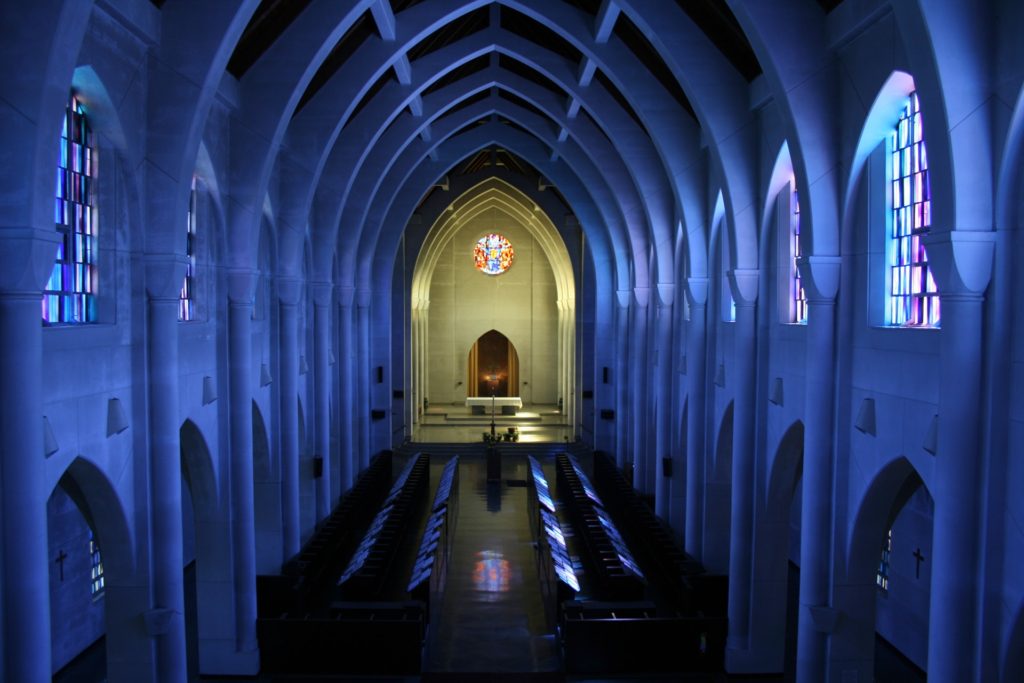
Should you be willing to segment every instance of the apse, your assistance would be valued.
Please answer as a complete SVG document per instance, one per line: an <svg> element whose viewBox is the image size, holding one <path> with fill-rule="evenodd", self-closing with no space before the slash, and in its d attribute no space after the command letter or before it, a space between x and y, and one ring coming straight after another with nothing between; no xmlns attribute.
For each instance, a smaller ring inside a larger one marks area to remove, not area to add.
<svg viewBox="0 0 1024 683"><path fill-rule="evenodd" d="M467 397L490 395L491 389L484 375L500 374L501 396L520 396L525 404L559 406L569 412L574 404L570 389L575 362L573 334L576 303L575 272L565 240L580 242L578 227L565 225L566 208L554 187L539 192L537 171L510 151L495 147L470 155L445 178L450 189L433 189L420 204L416 221L407 228L406 240L415 243L416 236L407 234L428 225L412 269L410 301L412 328L409 356L416 421L426 405L462 404ZM505 363L482 357L488 347L478 345L495 329L505 341ZM562 215L552 217L539 204L561 207ZM453 185L465 187L455 198Z"/></svg>

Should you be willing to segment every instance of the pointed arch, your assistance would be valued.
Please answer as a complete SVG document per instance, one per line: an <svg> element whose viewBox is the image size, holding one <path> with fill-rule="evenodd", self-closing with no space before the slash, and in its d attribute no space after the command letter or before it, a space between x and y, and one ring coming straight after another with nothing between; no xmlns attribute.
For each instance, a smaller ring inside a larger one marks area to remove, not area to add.
<svg viewBox="0 0 1024 683"><path fill-rule="evenodd" d="M272 457L266 423L256 401L252 400L254 511L256 561L256 573L261 574L271 574L280 571L282 561L283 543L283 529L281 501L281 481L278 463Z"/></svg>
<svg viewBox="0 0 1024 683"><path fill-rule="evenodd" d="M194 510L196 567L196 594L199 656L198 667L200 673L214 671L228 644L234 652L235 632L234 621L223 616L233 614L233 591L224 588L232 585L230 523L219 493L218 480L206 439L196 424L190 420L185 420L179 430L183 486L188 486Z"/></svg>
<svg viewBox="0 0 1024 683"><path fill-rule="evenodd" d="M714 457L707 482L704 543L703 562L708 571L719 574L728 574L731 524L733 422L734 402L730 401L726 407L720 422L715 446Z"/></svg>
<svg viewBox="0 0 1024 683"><path fill-rule="evenodd" d="M789 565L791 532L791 515L802 475L804 430L803 421L797 420L787 428L779 442L770 465L764 508L757 516L753 573L752 597L751 640L752 653L764 670L783 671L785 662L787 622L795 620L796 615L788 614Z"/></svg>
<svg viewBox="0 0 1024 683"><path fill-rule="evenodd" d="M841 566L834 591L834 606L843 616L831 638L830 656L834 662L840 662L843 669L860 670L860 677L873 677L874 664L877 576L879 553L894 519L915 491L922 487L927 488L919 473L905 456L898 456L881 467L864 492L858 504L846 544L845 566Z"/></svg>
<svg viewBox="0 0 1024 683"><path fill-rule="evenodd" d="M99 543L104 571L104 624L106 638L107 681L139 681L141 675L152 667L150 640L136 625L134 620L149 608L148 590L144 578L140 576L136 562L137 548L123 505L117 492L105 473L94 463L79 455L69 465L56 485L65 492L75 504Z"/></svg>

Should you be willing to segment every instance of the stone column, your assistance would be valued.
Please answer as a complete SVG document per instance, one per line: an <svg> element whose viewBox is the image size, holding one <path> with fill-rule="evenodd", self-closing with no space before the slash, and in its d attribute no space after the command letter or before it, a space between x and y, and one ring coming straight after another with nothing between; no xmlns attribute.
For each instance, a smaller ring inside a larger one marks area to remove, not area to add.
<svg viewBox="0 0 1024 683"><path fill-rule="evenodd" d="M673 306L673 341L670 349L672 378L671 382L670 425L671 446L673 454L673 474L669 489L669 522L676 538L681 544L685 533L686 468L686 424L683 420L686 394L686 384L684 378L686 371L686 323L684 315L685 307L680 299L680 303Z"/></svg>
<svg viewBox="0 0 1024 683"><path fill-rule="evenodd" d="M688 403L686 433L686 463L687 469L686 488L685 551L698 560L702 558L704 519L705 454L706 366L706 305L708 290L708 277L689 277L686 292L689 299L690 317L687 326L687 355L686 367L688 383Z"/></svg>
<svg viewBox="0 0 1024 683"><path fill-rule="evenodd" d="M183 683L187 680L187 668L184 614L183 543L181 496L182 476L178 405L178 311L180 290L186 267L183 258L175 256L147 256L146 275L148 298L148 370L149 374L151 523L151 558L154 610L161 627L155 632L157 667L160 681Z"/></svg>
<svg viewBox="0 0 1024 683"><path fill-rule="evenodd" d="M658 297L657 306L656 355L657 362L652 367L655 390L656 410L655 448L653 450L653 464L656 473L655 504L656 515L669 522L669 479L665 477L662 459L673 459L670 418L671 398L671 388L674 384L671 342L672 338L673 304L675 285L670 283L658 283L657 288Z"/></svg>
<svg viewBox="0 0 1024 683"><path fill-rule="evenodd" d="M0 672L2 680L38 683L51 681L49 570L51 560L48 555L45 471L42 417L42 348L41 289L53 267L57 236L51 223L48 233L35 237L32 230L4 226L0 275L0 463L2 487L0 491L0 521L2 532L3 667Z"/></svg>
<svg viewBox="0 0 1024 683"><path fill-rule="evenodd" d="M373 293L367 289L358 289L357 294L357 310L358 314L357 345L353 368L353 376L357 384L357 401L354 409L358 426L358 471L362 472L368 465L370 457L370 442L371 436L370 413L370 306Z"/></svg>
<svg viewBox="0 0 1024 683"><path fill-rule="evenodd" d="M628 397L629 339L629 327L630 313L629 306L632 296L630 290L620 290L616 292L618 305L615 312L616 316L616 372L614 380L616 389L616 464L621 470L630 459L629 454L631 445L627 419L629 407Z"/></svg>
<svg viewBox="0 0 1024 683"><path fill-rule="evenodd" d="M237 645L240 652L252 651L257 648L256 631L256 578L252 403L252 345L251 322L253 310L253 293L257 277L255 272L247 270L232 270L228 276L229 310L228 342L229 346L229 387L231 514L233 551L233 575Z"/></svg>
<svg viewBox="0 0 1024 683"><path fill-rule="evenodd" d="M300 550L299 453L298 402L298 364L299 350L297 334L298 303L301 293L301 283L298 279L283 278L278 281L280 339L279 367L280 376L280 410L283 528L284 556L287 560Z"/></svg>
<svg viewBox="0 0 1024 683"><path fill-rule="evenodd" d="M348 491L352 486L354 479L354 473L358 471L355 450L356 439L354 434L355 424L353 418L353 388L354 378L352 374L353 334L353 302L355 290L351 287L338 287L339 313L339 348L336 355L337 370L339 377L340 396L337 405L339 413L339 447L341 451L341 480L342 492Z"/></svg>
<svg viewBox="0 0 1024 683"><path fill-rule="evenodd" d="M648 403L647 370L647 308L650 290L646 287L634 287L634 301L635 305L632 309L631 359L632 363L631 382L631 405L632 445L634 465L633 486L647 495L653 492L649 488L647 474L651 458L647 448L647 431L646 427Z"/></svg>
<svg viewBox="0 0 1024 683"><path fill-rule="evenodd" d="M941 297L941 323L939 357L940 384L934 500L933 554L929 614L928 670L930 682L947 683L977 680L978 587L984 582L976 559L980 553L982 532L981 493L981 387L983 343L983 296L990 280L995 239L992 232L955 231L934 234L926 238L928 255Z"/></svg>
<svg viewBox="0 0 1024 683"><path fill-rule="evenodd" d="M749 639L750 592L752 568L754 473L755 381L756 344L755 323L758 271L753 269L734 269L728 274L736 306L733 361L735 368L730 545L729 565L728 632L728 649L746 650Z"/></svg>
<svg viewBox="0 0 1024 683"><path fill-rule="evenodd" d="M808 303L804 453L802 475L800 573L797 662L797 679L806 683L825 680L827 634L817 627L815 618L821 610L828 610L833 549L831 535L834 406L835 384L835 299L839 283L841 256L808 256L800 259L799 265Z"/></svg>
<svg viewBox="0 0 1024 683"><path fill-rule="evenodd" d="M330 283L316 283L313 288L314 316L314 362L315 412L315 456L320 457L324 467L316 484L316 519L318 523L330 514L332 501L331 486L330 419L330 390L331 380L329 364L330 332L331 323L330 306L332 290Z"/></svg>

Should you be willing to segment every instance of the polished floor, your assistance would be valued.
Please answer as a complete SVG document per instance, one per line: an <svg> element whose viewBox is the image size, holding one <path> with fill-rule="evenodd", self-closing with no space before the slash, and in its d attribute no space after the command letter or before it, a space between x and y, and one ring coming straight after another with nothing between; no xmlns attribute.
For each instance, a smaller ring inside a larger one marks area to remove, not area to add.
<svg viewBox="0 0 1024 683"><path fill-rule="evenodd" d="M486 462L481 458L462 457L459 470L460 482L457 525L440 616L433 626L427 649L426 671L497 673L555 671L559 670L559 657L552 630L546 625L527 513L527 489L523 486L509 486L509 481L526 481L527 465L525 455L502 457L502 476L500 481L487 481Z"/></svg>

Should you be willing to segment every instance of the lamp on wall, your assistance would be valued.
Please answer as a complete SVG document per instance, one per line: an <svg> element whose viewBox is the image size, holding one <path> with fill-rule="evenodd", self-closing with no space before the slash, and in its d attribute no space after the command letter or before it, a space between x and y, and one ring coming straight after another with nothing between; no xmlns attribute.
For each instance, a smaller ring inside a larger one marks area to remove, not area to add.
<svg viewBox="0 0 1024 683"><path fill-rule="evenodd" d="M107 437L124 432L128 427L128 419L120 400L117 397L108 399L107 433Z"/></svg>
<svg viewBox="0 0 1024 683"><path fill-rule="evenodd" d="M861 432L872 436L876 436L875 402L873 398L864 398L860 406L854 425L857 430Z"/></svg>
<svg viewBox="0 0 1024 683"><path fill-rule="evenodd" d="M43 422L44 446L44 456L47 457L57 452L59 448L56 438L47 416L43 415Z"/></svg>
<svg viewBox="0 0 1024 683"><path fill-rule="evenodd" d="M202 384L202 405L208 405L218 399L217 393L213 378L210 376L204 376Z"/></svg>

